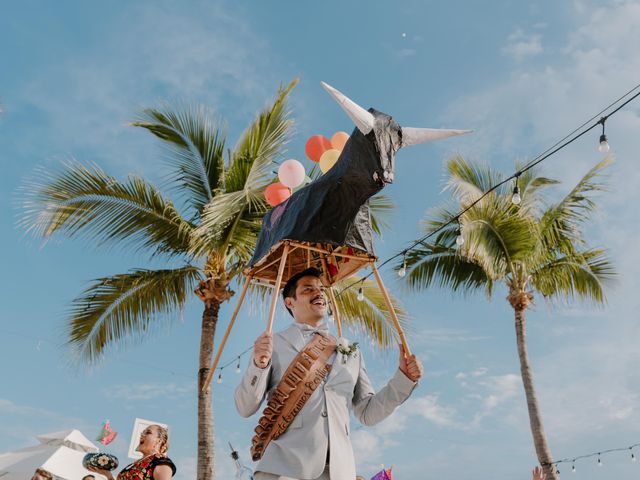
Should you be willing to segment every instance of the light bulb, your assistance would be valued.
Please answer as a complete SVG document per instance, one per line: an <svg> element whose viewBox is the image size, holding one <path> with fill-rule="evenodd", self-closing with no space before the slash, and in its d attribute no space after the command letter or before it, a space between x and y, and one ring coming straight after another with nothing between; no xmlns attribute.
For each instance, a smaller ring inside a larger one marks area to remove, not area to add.
<svg viewBox="0 0 640 480"><path fill-rule="evenodd" d="M217 383L220 384L222 383L222 377L221 373L220 373L217 379Z"/></svg>
<svg viewBox="0 0 640 480"><path fill-rule="evenodd" d="M359 301L363 301L364 299L364 294L363 289L361 286L358 291L357 300Z"/></svg>
<svg viewBox="0 0 640 480"><path fill-rule="evenodd" d="M632 462L636 462L637 460L637 459L634 453L631 453L631 460Z"/></svg>
<svg viewBox="0 0 640 480"><path fill-rule="evenodd" d="M575 465L572 465L572 473L576 473L576 469Z"/></svg>
<svg viewBox="0 0 640 480"><path fill-rule="evenodd" d="M400 278L401 278L405 277L406 273L406 261L404 261L402 267L398 270L398 274Z"/></svg>
<svg viewBox="0 0 640 480"><path fill-rule="evenodd" d="M599 456L597 462L599 467L602 467L603 465L602 461L601 460Z"/></svg>
<svg viewBox="0 0 640 480"><path fill-rule="evenodd" d="M521 199L522 200L520 195L518 186L516 185L513 190L513 194L511 200L513 204L518 205L521 203Z"/></svg>
<svg viewBox="0 0 640 480"><path fill-rule="evenodd" d="M608 143L606 135L602 134L600 137L599 145L598 148L599 152L603 153L607 153L610 149L610 145Z"/></svg>
<svg viewBox="0 0 640 480"><path fill-rule="evenodd" d="M240 373L241 373L240 359L239 361L238 359L238 361L235 372L239 374Z"/></svg>
<svg viewBox="0 0 640 480"><path fill-rule="evenodd" d="M456 243L458 246L462 246L464 244L464 240L465 241L463 236L461 230L458 230L458 234L456 238Z"/></svg>

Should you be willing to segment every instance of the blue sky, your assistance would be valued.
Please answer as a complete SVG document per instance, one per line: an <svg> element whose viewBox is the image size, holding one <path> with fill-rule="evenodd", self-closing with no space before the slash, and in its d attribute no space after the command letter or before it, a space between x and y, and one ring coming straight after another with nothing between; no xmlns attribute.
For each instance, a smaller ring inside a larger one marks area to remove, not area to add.
<svg viewBox="0 0 640 480"><path fill-rule="evenodd" d="M406 2L181 2L29 2L5 6L0 24L0 150L2 158L0 236L4 274L0 279L0 452L31 445L35 434L76 427L92 438L107 417L122 435L109 447L124 461L134 417L165 421L172 426L171 456L179 466L178 479L195 478L195 378L201 302L194 299L182 315L167 319L149 339L112 350L100 366L89 370L72 366L62 345L65 306L94 278L153 265L145 257L116 249L96 250L85 242L57 238L43 246L16 230L18 188L40 167L52 168L70 158L96 163L118 177L134 172L161 184L164 171L161 146L148 133L126 126L142 108L170 100L204 104L224 120L231 144L282 83L301 78L290 99L297 132L287 156L304 160L304 143L308 135L353 129L351 123L318 84L324 79L364 106L391 113L404 126L473 128L474 135L403 150L398 155L395 184L386 190L397 206L390 229L376 242L380 258L387 258L418 236L425 211L445 201L443 163L456 152L512 174L514 161L531 159L640 81L640 3L623 1L523 2ZM371 476L381 463L393 465L397 478L528 478L535 461L519 372L511 312L501 289L490 302L481 295L464 297L435 289L418 295L405 292L392 271L384 271L385 281L414 317L410 343L425 365L426 377L408 403L380 426L356 428L353 435L359 472ZM587 232L591 244L607 246L621 274L603 309L581 304L546 304L540 298L529 314L529 350L551 449L556 459L640 443L640 399L638 298L640 255L635 245L638 235L640 104L634 102L606 123L616 162L609 170L611 190L600 198L601 208ZM255 419L241 419L233 409L232 391L239 378L231 365L214 394L219 479L232 476L226 441L236 444L245 460ZM594 131L544 163L543 173L563 181L558 196L601 158L596 149L598 132ZM626 453L603 456L603 469L590 460L577 463L576 479L637 478L640 467ZM266 306L246 305L238 321L245 327L233 333L223 362L245 349L264 326ZM371 352L362 342L375 385L382 386L397 366L397 352ZM234 302L222 308L220 329L225 327ZM277 329L288 324L284 311L278 311Z"/></svg>

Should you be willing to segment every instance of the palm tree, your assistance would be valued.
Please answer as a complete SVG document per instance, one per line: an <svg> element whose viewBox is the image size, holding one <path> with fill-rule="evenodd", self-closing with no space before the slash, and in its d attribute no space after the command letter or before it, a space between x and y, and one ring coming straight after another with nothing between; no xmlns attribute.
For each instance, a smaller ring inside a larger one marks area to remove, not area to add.
<svg viewBox="0 0 640 480"><path fill-rule="evenodd" d="M586 247L582 227L596 207L591 195L603 189L604 185L598 181L602 169L610 163L606 158L589 171L566 196L556 203L549 203L543 196L544 189L560 182L538 176L530 169L517 178L522 200L518 206L512 202L509 185L504 185L487 196L459 217L459 223L447 224L456 214L453 209L439 208L426 222L426 233L434 233L432 241L426 241L407 254L407 279L410 289L425 289L434 284L456 291L466 292L484 290L490 299L497 283L504 283L508 292L507 299L514 310L517 347L533 439L537 456L549 479L557 478L542 421L527 351L525 313L533 301L535 292L550 300L586 299L599 304L605 301L604 286L616 274L603 249ZM448 161L448 187L456 202L455 212L464 210L502 179L490 168L473 164L458 156ZM458 247L456 240L460 232L465 242Z"/></svg>
<svg viewBox="0 0 640 480"><path fill-rule="evenodd" d="M198 479L208 480L214 477L214 430L211 389L203 391L202 385L209 372L220 306L235 294L229 287L239 276L253 252L263 217L269 207L263 199L264 188L273 181L274 163L282 154L293 127L284 101L298 80L278 91L275 101L264 109L241 137L235 149L228 151L219 127L202 108L170 109L147 109L132 125L144 128L163 141L169 152L166 158L171 171L169 187L180 194L180 209L154 185L142 178L131 175L121 181L96 166L73 161L65 163L58 172L42 171L24 187L24 214L20 225L36 237L47 239L55 234L86 238L94 246L115 246L147 253L151 259L166 261L166 269L136 269L122 274L95 279L71 304L68 314L68 343L77 361L86 365L94 364L103 358L111 346L143 338L164 319L177 317L176 313L182 311L194 289L204 303L200 339L198 381ZM382 346L390 346L395 338L390 320L384 313L384 300L368 288L367 302L355 302L353 292L347 291L340 298L345 324L362 328ZM380 212L390 208L387 199L380 198L372 205Z"/></svg>

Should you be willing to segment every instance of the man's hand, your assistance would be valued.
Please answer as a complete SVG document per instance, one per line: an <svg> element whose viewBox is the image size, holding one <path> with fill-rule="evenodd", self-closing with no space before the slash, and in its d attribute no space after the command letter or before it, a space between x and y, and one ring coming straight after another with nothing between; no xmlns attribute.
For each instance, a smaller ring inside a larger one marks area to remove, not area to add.
<svg viewBox="0 0 640 480"><path fill-rule="evenodd" d="M266 368L271 358L273 345L272 344L272 334L266 331L258 337L254 343L253 359L256 366L260 368Z"/></svg>
<svg viewBox="0 0 640 480"><path fill-rule="evenodd" d="M546 479L546 475L541 467L535 467L532 472L532 480L544 480Z"/></svg>
<svg viewBox="0 0 640 480"><path fill-rule="evenodd" d="M411 356L406 356L404 346L400 343L400 353L399 368L405 376L411 380L411 381L416 382L423 376L423 368L422 364L419 359L416 358L415 354L409 355Z"/></svg>

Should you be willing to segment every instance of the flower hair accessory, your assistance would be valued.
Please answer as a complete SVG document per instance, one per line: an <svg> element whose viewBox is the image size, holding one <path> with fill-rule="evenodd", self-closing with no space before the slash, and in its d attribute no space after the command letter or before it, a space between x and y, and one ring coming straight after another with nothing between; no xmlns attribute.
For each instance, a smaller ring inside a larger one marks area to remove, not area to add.
<svg viewBox="0 0 640 480"><path fill-rule="evenodd" d="M337 342L336 351L343 355L342 360L343 363L346 363L347 359L352 356L357 358L358 343L356 342L350 344L346 338L340 337Z"/></svg>

